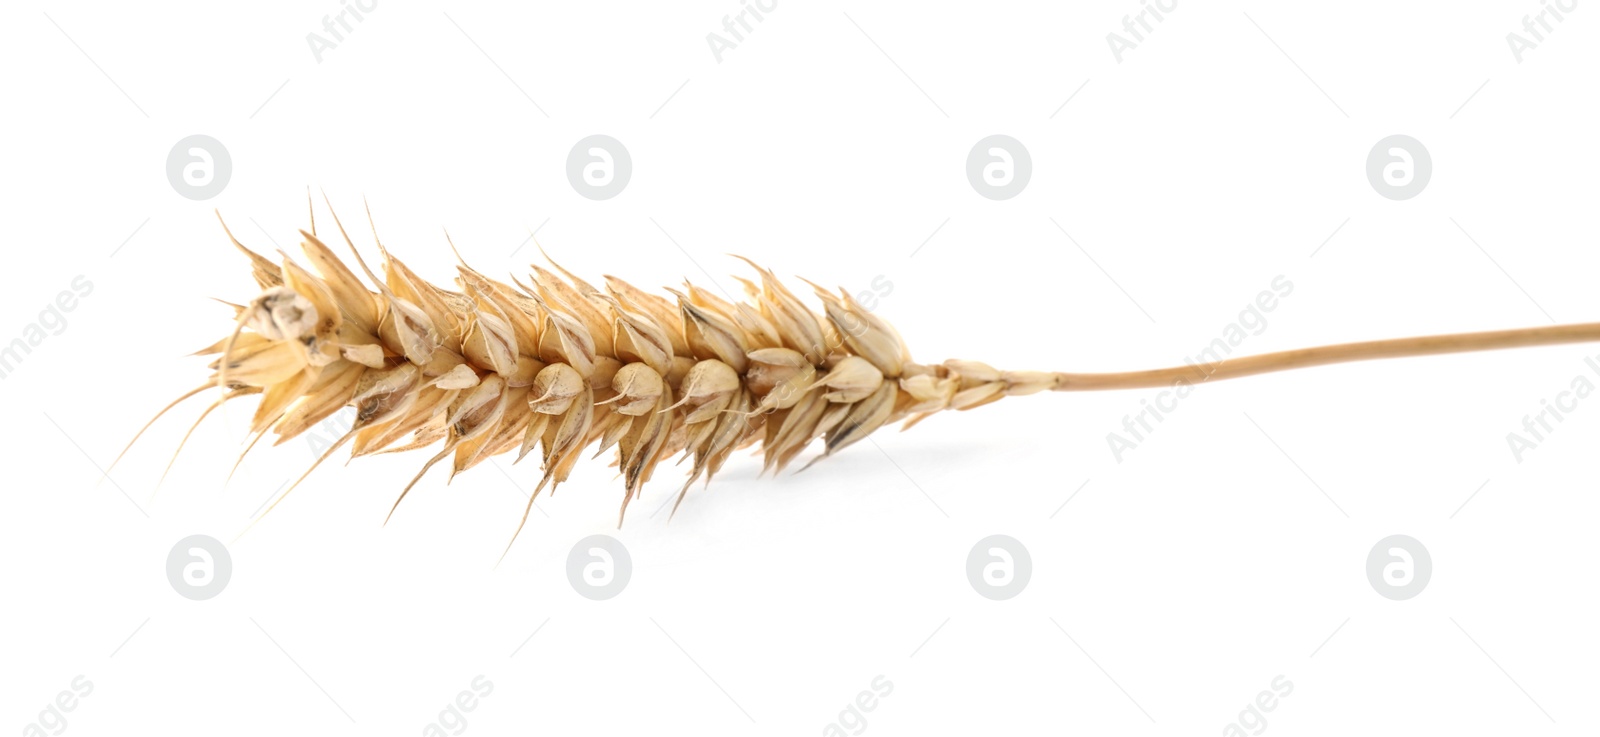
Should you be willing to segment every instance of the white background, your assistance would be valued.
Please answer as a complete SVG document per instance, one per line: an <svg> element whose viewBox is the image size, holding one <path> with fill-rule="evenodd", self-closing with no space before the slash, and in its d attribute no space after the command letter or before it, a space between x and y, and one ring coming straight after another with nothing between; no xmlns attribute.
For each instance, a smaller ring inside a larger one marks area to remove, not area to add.
<svg viewBox="0 0 1600 737"><path fill-rule="evenodd" d="M1580 346L1337 366L1204 386L1118 463L1105 439L1156 392L1039 395L932 419L904 435L889 429L798 476L758 479L759 462L739 456L671 520L650 513L678 486L667 466L615 532L620 486L602 459L588 463L533 515L511 554L495 569L538 469L484 465L446 485L437 469L382 528L391 500L429 454L330 462L237 543L259 506L313 459L305 440L257 450L225 488L251 408L212 414L156 493L163 465L206 399L185 405L154 427L104 484L100 471L159 406L204 379L204 361L184 355L226 334L231 313L206 298L247 301L256 290L211 210L256 250L292 249L306 220L306 186L325 189L369 256L362 196L391 250L427 277L454 276L441 227L481 271L524 273L538 241L569 270L655 287L742 271L733 251L792 275L859 291L881 275L894 286L878 307L924 363L968 357L1006 368L1101 372L1179 364L1220 334L1278 274L1296 287L1239 350L1250 353L1350 340L1595 320L1598 10L1582 2L1518 63L1505 40L1540 3L1180 4L1119 63L1106 44L1137 1L963 8L783 1L718 64L705 41L739 1L574 7L381 3L318 64L305 41L338 1L262 5L13 3L0 12L6 253L0 341L12 340L79 274L95 288L0 386L8 482L0 499L5 625L0 636L0 719L17 735L79 674L95 685L66 717L65 734L421 734L479 674L495 687L467 717L465 733L821 734L881 674L894 690L846 734L1221 734L1279 674L1295 687L1249 734L1577 734L1595 730L1595 444L1600 441L1600 400L1587 399L1519 462L1506 438L1580 375L1600 385ZM593 533L614 533L632 553L633 580L615 600L581 599L565 579L568 549ZM965 577L968 550L991 533L1015 536L1032 552L1033 578L1020 596L1000 603L977 596ZM1434 575L1421 596L1398 602L1379 597L1365 576L1368 549L1388 534L1413 535L1432 552ZM633 181L611 201L578 197L564 175L568 149L595 132L615 136L632 151ZM1015 136L1032 152L1033 180L1011 201L980 198L963 173L968 149L995 132ZM218 598L180 598L164 577L168 550L191 533L230 542L234 575ZM209 202L180 198L164 175L168 150L194 132L222 140L234 161L229 186ZM1380 198L1365 177L1367 151L1396 132L1416 137L1432 152L1433 180L1414 200Z"/></svg>

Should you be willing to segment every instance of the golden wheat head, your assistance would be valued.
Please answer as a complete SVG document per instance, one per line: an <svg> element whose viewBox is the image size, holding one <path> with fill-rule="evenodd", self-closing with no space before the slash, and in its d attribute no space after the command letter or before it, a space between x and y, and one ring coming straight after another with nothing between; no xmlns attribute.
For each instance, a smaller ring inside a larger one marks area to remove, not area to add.
<svg viewBox="0 0 1600 737"><path fill-rule="evenodd" d="M178 401L215 387L222 393L213 408L235 398L260 395L250 426L253 444L269 432L281 443L305 432L348 405L356 409L354 424L306 473L348 443L352 457L438 446L438 450L399 495L389 514L432 466L450 457L453 476L495 456L514 452L517 462L537 449L543 472L529 501L566 480L586 448L615 449L623 490L618 522L663 460L680 455L693 462L676 498L674 513L695 480L710 480L735 450L759 445L765 470L782 471L819 437L826 458L890 423L912 424L942 409L964 409L1053 387L1060 375L1041 372L1003 372L975 362L917 365L895 329L842 290L837 294L812 284L823 310L814 313L770 271L749 262L754 279L741 279L746 301L732 302L687 282L664 298L607 275L601 289L552 263L506 285L460 262L452 289L423 280L379 243L381 276L368 267L335 215L340 234L375 292L313 232L300 231L305 267L286 254L276 263L226 235L249 260L261 294L235 309L234 331L195 355L215 355L210 380Z"/></svg>

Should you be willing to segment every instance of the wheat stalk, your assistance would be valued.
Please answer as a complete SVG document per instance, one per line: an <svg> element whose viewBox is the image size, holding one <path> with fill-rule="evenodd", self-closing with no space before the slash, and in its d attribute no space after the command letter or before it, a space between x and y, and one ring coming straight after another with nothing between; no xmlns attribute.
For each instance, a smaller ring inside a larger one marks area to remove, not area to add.
<svg viewBox="0 0 1600 737"><path fill-rule="evenodd" d="M269 513L320 463L348 443L354 456L440 447L391 506L390 515L429 468L450 457L452 476L500 454L539 452L543 472L516 530L519 534L539 493L564 482L587 447L614 448L624 487L617 524L662 461L681 454L693 463L673 506L674 514L695 480L712 478L735 450L759 445L765 471L782 471L819 437L824 441L820 461L896 421L908 428L936 412L971 409L1008 397L1040 392L1138 388L1211 381L1347 361L1600 340L1600 323L1351 343L1229 359L1203 366L1098 374L998 370L980 362L955 360L933 365L915 363L897 331L847 294L811 285L824 310L817 315L769 271L749 262L756 279L740 279L748 301L732 303L687 282L667 300L609 275L600 289L552 263L553 271L534 265L528 283L496 281L460 262L455 289L443 289L419 277L378 243L383 277L369 269L335 215L340 235L377 291L370 290L311 229L299 231L309 270L284 253L277 263L245 247L222 225L232 244L250 260L261 294L235 309L234 331L195 355L216 355L211 379L167 406L150 423L182 401L215 386L221 395L204 414L233 399L259 395L247 452L269 432L285 443L346 406L357 408L354 425L268 508Z"/></svg>

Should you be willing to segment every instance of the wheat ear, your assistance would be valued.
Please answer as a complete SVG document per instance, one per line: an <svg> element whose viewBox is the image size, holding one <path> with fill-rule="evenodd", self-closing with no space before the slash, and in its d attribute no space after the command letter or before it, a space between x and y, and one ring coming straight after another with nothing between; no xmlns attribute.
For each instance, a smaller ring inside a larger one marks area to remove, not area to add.
<svg viewBox="0 0 1600 737"><path fill-rule="evenodd" d="M1600 323L1348 343L1224 360L1208 365L1117 373L1006 372L975 361L916 364L896 330L849 295L811 285L824 310L814 313L771 272L748 261L755 279L741 279L747 301L731 302L687 282L667 300L609 275L599 289L550 262L554 271L534 265L526 283L496 281L460 262L454 289L442 289L416 275L377 241L383 277L369 269L335 215L341 237L376 290L369 289L312 230L300 232L308 270L286 254L276 263L227 237L249 259L261 293L245 305L232 305L236 325L228 336L195 355L219 355L210 365L221 403L244 396L261 396L250 425L251 446L268 432L284 443L346 406L357 409L353 426L311 469L348 443L352 457L439 446L388 513L432 467L450 457L452 476L500 454L539 452L542 472L517 531L539 493L564 482L587 447L616 448L623 489L618 522L663 460L678 455L693 461L673 508L675 512L695 480L712 478L735 450L759 445L765 471L784 470L818 437L825 459L892 422L908 427L939 411L972 409L1008 397L1051 391L1119 389L1191 384L1348 361L1600 340Z"/></svg>

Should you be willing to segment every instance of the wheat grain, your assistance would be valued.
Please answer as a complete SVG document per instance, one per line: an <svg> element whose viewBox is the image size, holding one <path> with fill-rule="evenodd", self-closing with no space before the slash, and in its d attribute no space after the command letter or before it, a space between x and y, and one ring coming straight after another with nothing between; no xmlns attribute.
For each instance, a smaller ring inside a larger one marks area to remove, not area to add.
<svg viewBox="0 0 1600 737"><path fill-rule="evenodd" d="M1215 364L1112 374L1002 371L974 361L916 364L895 329L846 294L811 285L824 310L813 312L771 272L748 261L758 277L744 282L747 301L733 304L687 282L668 300L608 275L600 289L561 269L533 266L529 284L496 282L461 261L453 290L422 280L378 242L382 277L367 266L335 214L338 232L377 291L368 288L314 232L300 231L308 271L286 254L278 264L245 247L223 226L232 245L247 257L262 293L245 305L234 305L234 331L195 355L216 355L211 381L177 401L216 385L222 394L205 412L233 399L260 395L245 453L269 432L282 444L348 405L357 408L353 425L305 473L349 443L352 457L440 446L390 508L391 517L411 488L435 465L450 457L452 476L495 456L515 452L518 460L538 449L542 472L517 531L541 491L564 483L587 447L614 448L623 484L618 523L664 459L681 455L693 461L673 507L674 513L696 479L709 481L737 449L760 445L764 471L782 471L819 437L824 459L896 421L909 426L944 410L969 410L1001 399L1040 392L1167 386L1179 380L1196 383L1335 362L1600 339L1600 323L1347 344L1225 360ZM272 504L279 503L305 478L304 474Z"/></svg>

